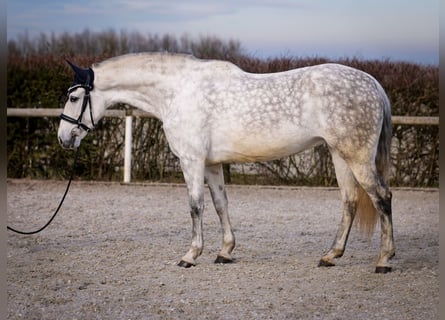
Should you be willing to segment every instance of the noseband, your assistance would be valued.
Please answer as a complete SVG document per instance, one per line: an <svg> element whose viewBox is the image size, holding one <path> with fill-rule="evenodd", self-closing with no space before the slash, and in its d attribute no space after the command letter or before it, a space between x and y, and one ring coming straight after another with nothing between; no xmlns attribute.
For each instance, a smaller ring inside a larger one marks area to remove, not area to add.
<svg viewBox="0 0 445 320"><path fill-rule="evenodd" d="M85 94L83 99L81 111L79 117L76 119L66 115L62 113L60 116L61 119L76 125L80 128L88 132L94 129L95 125L93 118L92 111L92 107L90 95L90 91L94 88L88 84L85 85L81 84L76 84L68 89L67 95L79 88L84 88ZM88 104L89 104L89 108L90 118L92 124L92 128L88 127L86 124L82 123L83 116L85 111Z"/></svg>

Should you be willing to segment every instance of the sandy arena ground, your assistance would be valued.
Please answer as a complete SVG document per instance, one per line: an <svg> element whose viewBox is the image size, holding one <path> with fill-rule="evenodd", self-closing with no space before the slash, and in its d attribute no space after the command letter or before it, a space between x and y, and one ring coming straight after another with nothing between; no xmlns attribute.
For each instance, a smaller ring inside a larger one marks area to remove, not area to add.
<svg viewBox="0 0 445 320"><path fill-rule="evenodd" d="M341 216L339 192L332 189L302 188L228 187L229 207L237 243L234 253L235 263L227 265L213 264L221 243L219 223L206 189L206 211L204 217L205 248L195 267L186 270L175 265L188 248L191 237L191 223L185 186L74 182L65 203L52 225L38 235L22 236L8 232L7 271L8 319L291 319L437 319L439 296L439 194L437 190L417 191L393 190L393 214L396 249L392 274L374 274L374 268L379 252L379 227L370 242L353 228L344 257L332 268L317 268L319 259L332 243ZM8 180L8 224L19 229L36 230L48 220L60 200L66 185L65 181Z"/></svg>

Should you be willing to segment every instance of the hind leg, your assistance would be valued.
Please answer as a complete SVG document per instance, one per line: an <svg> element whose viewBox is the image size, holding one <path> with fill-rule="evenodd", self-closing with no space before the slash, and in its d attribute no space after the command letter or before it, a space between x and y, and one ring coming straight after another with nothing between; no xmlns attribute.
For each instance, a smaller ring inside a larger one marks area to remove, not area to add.
<svg viewBox="0 0 445 320"><path fill-rule="evenodd" d="M228 202L224 184L223 169L221 164L218 165L206 167L205 175L212 198L215 209L219 217L223 233L222 248L215 261L215 263L229 263L233 261L231 253L235 246L235 240L228 214Z"/></svg>
<svg viewBox="0 0 445 320"><path fill-rule="evenodd" d="M373 204L379 214L381 225L381 244L380 255L377 262L375 272L378 273L386 273L391 271L391 267L389 261L395 254L395 249L393 235L392 212L391 204L392 200L392 195L388 187L383 180L377 173L374 165L355 164L350 166L357 180L370 197Z"/></svg>
<svg viewBox="0 0 445 320"><path fill-rule="evenodd" d="M319 266L335 266L333 259L341 257L343 255L354 218L357 210L358 196L358 185L350 169L344 160L336 153L332 151L332 157L335 169L337 180L341 193L343 213L340 225L333 243L327 254L323 256L319 262Z"/></svg>

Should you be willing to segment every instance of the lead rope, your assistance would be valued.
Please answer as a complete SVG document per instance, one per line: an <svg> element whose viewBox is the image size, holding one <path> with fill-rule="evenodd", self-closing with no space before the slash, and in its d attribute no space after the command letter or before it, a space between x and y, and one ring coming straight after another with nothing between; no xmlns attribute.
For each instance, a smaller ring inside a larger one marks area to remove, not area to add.
<svg viewBox="0 0 445 320"><path fill-rule="evenodd" d="M44 226L37 230L29 232L20 231L8 226L7 225L7 229L16 233L24 235L30 235L38 233L42 231L47 227L48 227L58 213L64 201L70 187L71 182L74 175L74 172L79 152L79 148L77 148L75 155L74 161L70 176L69 181L63 196L56 210L50 219Z"/></svg>

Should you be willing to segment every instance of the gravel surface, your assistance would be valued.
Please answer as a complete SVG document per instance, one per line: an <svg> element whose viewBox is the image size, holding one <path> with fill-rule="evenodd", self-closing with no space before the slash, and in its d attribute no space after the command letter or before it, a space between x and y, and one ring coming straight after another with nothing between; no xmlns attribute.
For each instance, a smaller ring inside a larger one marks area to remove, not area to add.
<svg viewBox="0 0 445 320"><path fill-rule="evenodd" d="M8 232L7 269L8 319L311 319L438 319L439 285L439 192L435 190L419 191L393 190L393 213L396 253L392 261L393 273L375 275L374 268L379 252L379 227L370 242L353 228L344 257L337 260L337 266L330 268L317 268L318 261L331 245L341 216L339 191L334 189L228 186L230 214L237 242L234 252L235 263L227 265L213 264L221 243L220 227L207 190L204 223L205 249L196 267L185 269L175 266L188 248L191 237L191 223L185 186L165 185L74 182L60 213L49 227L39 235L23 236ZM63 193L66 181L8 180L8 224L19 229L36 230L50 218Z"/></svg>

